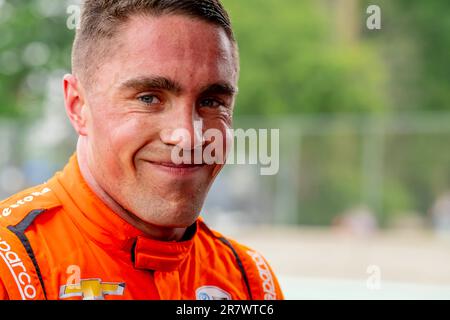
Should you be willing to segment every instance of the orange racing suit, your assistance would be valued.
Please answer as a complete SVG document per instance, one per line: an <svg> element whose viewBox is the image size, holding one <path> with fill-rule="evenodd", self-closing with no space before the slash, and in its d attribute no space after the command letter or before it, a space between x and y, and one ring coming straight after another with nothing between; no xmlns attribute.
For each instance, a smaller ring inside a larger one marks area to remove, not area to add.
<svg viewBox="0 0 450 320"><path fill-rule="evenodd" d="M143 233L123 220L104 204L87 185L80 172L75 154L64 169L44 184L24 191L0 202L0 299L22 300L93 299L190 299L255 299L259 300L284 299L277 280L266 260L258 253L208 228L201 218L187 230L193 235L189 240L178 242L157 241L146 237Z"/></svg>

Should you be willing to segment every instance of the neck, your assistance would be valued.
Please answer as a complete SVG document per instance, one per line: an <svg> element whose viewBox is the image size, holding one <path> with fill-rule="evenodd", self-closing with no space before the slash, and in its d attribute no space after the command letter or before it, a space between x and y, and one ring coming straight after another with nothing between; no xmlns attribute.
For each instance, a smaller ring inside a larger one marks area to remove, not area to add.
<svg viewBox="0 0 450 320"><path fill-rule="evenodd" d="M85 137L80 137L77 146L77 158L80 171L86 183L97 196L116 214L124 220L142 232L148 237L156 240L165 241L181 241L186 232L186 228L172 228L162 227L150 224L140 219L135 215L122 207L119 203L106 192L95 179L89 166Z"/></svg>

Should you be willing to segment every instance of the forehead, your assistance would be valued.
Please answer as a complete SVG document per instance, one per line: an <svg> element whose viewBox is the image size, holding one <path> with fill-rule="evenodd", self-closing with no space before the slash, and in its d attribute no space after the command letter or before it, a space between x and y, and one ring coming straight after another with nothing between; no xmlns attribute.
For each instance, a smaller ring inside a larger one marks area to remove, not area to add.
<svg viewBox="0 0 450 320"><path fill-rule="evenodd" d="M116 52L106 66L107 72L114 73L115 80L122 80L126 77L144 76L148 74L164 76L176 79L180 82L193 82L224 81L235 82L237 77L237 61L234 53L235 47L222 28L200 20L178 15L168 15L159 17L140 16L131 18L128 22L121 27L116 38Z"/></svg>

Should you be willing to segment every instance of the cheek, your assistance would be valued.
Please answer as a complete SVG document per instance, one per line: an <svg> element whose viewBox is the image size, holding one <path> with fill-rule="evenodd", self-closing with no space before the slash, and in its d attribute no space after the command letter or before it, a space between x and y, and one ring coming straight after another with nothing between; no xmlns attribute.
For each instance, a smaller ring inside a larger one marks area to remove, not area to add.
<svg viewBox="0 0 450 320"><path fill-rule="evenodd" d="M103 161L109 162L112 166L132 166L134 156L147 141L145 126L137 119L117 116L105 115L103 117L98 119L93 128L93 132L92 141L93 139L94 152L98 152Z"/></svg>
<svg viewBox="0 0 450 320"><path fill-rule="evenodd" d="M204 132L211 129L215 131L220 131L225 141L227 131L232 128L232 124L230 119L223 117L221 118L214 119L208 120L204 120L203 124L204 128Z"/></svg>
<svg viewBox="0 0 450 320"><path fill-rule="evenodd" d="M219 161L219 164L223 164L233 145L233 135L231 121L227 121L227 119L216 119L216 120L205 123L205 130L204 134L206 139L211 142L210 148L214 148L215 152L215 157L216 161ZM210 150L207 151L210 152Z"/></svg>
<svg viewBox="0 0 450 320"><path fill-rule="evenodd" d="M227 129L231 129L232 127L232 116L231 112L222 112L221 114L215 115L211 117L204 117L204 123L206 128L210 128L219 130L224 132Z"/></svg>

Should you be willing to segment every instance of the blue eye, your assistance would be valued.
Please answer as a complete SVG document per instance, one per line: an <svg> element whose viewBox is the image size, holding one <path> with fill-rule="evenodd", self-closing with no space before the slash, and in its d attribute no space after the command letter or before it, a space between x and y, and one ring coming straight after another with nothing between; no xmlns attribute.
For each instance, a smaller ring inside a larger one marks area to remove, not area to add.
<svg viewBox="0 0 450 320"><path fill-rule="evenodd" d="M138 97L138 101L139 100L144 103L149 105L152 104L158 104L162 102L154 95L146 95Z"/></svg>
<svg viewBox="0 0 450 320"><path fill-rule="evenodd" d="M207 99L205 99L201 100L200 105L201 107L216 108L217 108L223 105L223 103L222 102L215 99L209 98Z"/></svg>

